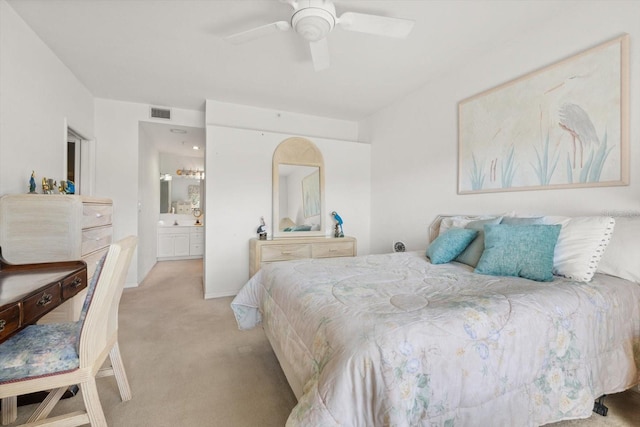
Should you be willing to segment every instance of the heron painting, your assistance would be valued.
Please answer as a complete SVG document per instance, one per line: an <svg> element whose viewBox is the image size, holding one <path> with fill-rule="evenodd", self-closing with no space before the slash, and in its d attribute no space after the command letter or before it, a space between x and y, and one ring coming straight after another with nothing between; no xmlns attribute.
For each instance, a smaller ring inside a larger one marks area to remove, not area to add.
<svg viewBox="0 0 640 427"><path fill-rule="evenodd" d="M618 185L626 185L629 181L629 65L629 35L623 35L579 54L461 101L459 105L458 194L468 193Z"/></svg>

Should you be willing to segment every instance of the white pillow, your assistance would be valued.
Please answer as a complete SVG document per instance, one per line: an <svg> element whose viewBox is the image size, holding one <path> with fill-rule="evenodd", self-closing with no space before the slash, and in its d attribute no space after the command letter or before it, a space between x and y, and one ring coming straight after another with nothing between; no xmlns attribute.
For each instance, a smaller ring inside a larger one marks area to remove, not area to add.
<svg viewBox="0 0 640 427"><path fill-rule="evenodd" d="M577 281L587 282L591 280L597 269L599 263L612 236L615 224L614 217L547 217L545 222L562 225L554 253L554 262L553 273Z"/></svg>
<svg viewBox="0 0 640 427"><path fill-rule="evenodd" d="M598 267L597 272L619 277L624 279L640 283L640 216L633 217L615 217L616 224L614 233Z"/></svg>
<svg viewBox="0 0 640 427"><path fill-rule="evenodd" d="M445 232L450 228L465 228L466 225L473 221L480 220L493 219L502 215L478 215L476 216L454 216L442 218L440 225L439 231L438 235L441 235Z"/></svg>

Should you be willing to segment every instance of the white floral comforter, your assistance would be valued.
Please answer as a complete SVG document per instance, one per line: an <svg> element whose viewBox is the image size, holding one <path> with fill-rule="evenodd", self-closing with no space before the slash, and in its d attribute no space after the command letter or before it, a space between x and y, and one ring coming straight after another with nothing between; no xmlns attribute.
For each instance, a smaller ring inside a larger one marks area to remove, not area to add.
<svg viewBox="0 0 640 427"><path fill-rule="evenodd" d="M624 390L637 383L640 363L640 285L600 274L587 284L558 278L549 284L522 279L477 275L461 264L431 265L421 253L402 253L351 258L297 261L271 264L260 271L242 289L231 304L241 329L253 328L261 321L270 334L277 338L285 356L304 385L304 393L288 419L287 426L534 426L564 419L589 417L597 396Z"/></svg>

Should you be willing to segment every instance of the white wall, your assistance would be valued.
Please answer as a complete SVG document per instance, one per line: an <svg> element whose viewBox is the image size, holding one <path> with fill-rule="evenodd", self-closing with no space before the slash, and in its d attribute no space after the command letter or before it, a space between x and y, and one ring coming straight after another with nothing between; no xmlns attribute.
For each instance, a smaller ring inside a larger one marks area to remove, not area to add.
<svg viewBox="0 0 640 427"><path fill-rule="evenodd" d="M626 1L622 2L590 2L568 3L566 12L544 22L537 23L534 30L495 47L491 52L473 57L391 106L375 114L361 123L361 138L372 142L372 228L371 253L386 252L394 239L404 240L409 250L427 247L427 228L436 215L442 213L491 213L511 211L564 214L568 215L595 214L613 210L622 211L640 211L640 157L637 152L640 141L640 122L637 118L637 110L640 106L640 55L637 42L640 38L640 2ZM563 190L547 190L468 195L457 195L457 107L459 101L611 39L625 32L630 34L631 118L630 122L631 172L630 186Z"/></svg>
<svg viewBox="0 0 640 427"><path fill-rule="evenodd" d="M42 192L40 183L43 177L52 178L58 182L66 176L66 129L68 125L88 139L94 137L94 107L92 95L74 75L26 24L4 0L0 1L0 194L28 193L28 183L32 170L36 172L37 191Z"/></svg>
<svg viewBox="0 0 640 427"><path fill-rule="evenodd" d="M159 216L159 199L145 199L140 192L155 186L156 180L159 187L159 164L156 176L139 173L138 168L149 159L140 158L139 143L139 122L155 122L167 124L167 120L149 119L149 105L95 98L95 134L97 143L96 164L96 193L112 198L114 203L114 238L118 239L130 235L139 235L138 224L157 223ZM139 242L138 254L142 249L146 253L134 256L127 280L127 286L134 286L144 277L143 273L147 268L151 253L156 254L156 246L144 240ZM183 126L204 127L204 112L173 108L171 123ZM139 182L141 176L145 179L153 180L153 184Z"/></svg>
<svg viewBox="0 0 640 427"><path fill-rule="evenodd" d="M146 133L143 126L139 126L139 145L138 150L139 154L138 187L139 202L138 225L138 268L136 282L140 283L156 263L157 255L157 220L150 220L158 217L160 201L160 154L153 144L152 137Z"/></svg>
<svg viewBox="0 0 640 427"><path fill-rule="evenodd" d="M272 154L279 143L292 136L303 136L315 143L323 154L325 167L326 234L331 234L333 221L329 213L334 209L343 216L345 234L358 238L358 254L368 254L369 246L370 179L370 145L353 142L357 134L357 123L259 109L234 105L228 112L225 107L230 105L207 100L207 131L206 170L207 191L205 211L206 215L205 298L234 295L248 279L249 239L255 237L260 217L264 216L270 235L272 231ZM305 129L312 133L324 132L332 137L310 136ZM250 129L255 123L273 130ZM230 127L220 122L226 120L234 125Z"/></svg>

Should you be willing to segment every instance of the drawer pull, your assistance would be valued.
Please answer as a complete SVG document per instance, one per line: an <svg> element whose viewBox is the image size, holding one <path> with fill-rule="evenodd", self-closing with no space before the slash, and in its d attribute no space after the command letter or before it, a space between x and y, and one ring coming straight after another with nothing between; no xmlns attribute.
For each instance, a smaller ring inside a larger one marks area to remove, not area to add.
<svg viewBox="0 0 640 427"><path fill-rule="evenodd" d="M290 255L293 253L290 251L281 251L281 255Z"/></svg>
<svg viewBox="0 0 640 427"><path fill-rule="evenodd" d="M0 332L3 332L5 328L6 322L4 319L0 319Z"/></svg>
<svg viewBox="0 0 640 427"><path fill-rule="evenodd" d="M96 218L100 218L104 215L103 214L97 213L95 214Z"/></svg>
<svg viewBox="0 0 640 427"><path fill-rule="evenodd" d="M78 288L82 283L82 279L80 277L76 277L72 283L71 284L72 287L74 288Z"/></svg>
<svg viewBox="0 0 640 427"><path fill-rule="evenodd" d="M37 305L41 307L43 307L51 303L52 299L53 299L53 295L45 293L43 293L42 297L38 300Z"/></svg>
<svg viewBox="0 0 640 427"><path fill-rule="evenodd" d="M329 252L337 252L338 250L334 248L331 248L330 250L329 248Z"/></svg>

